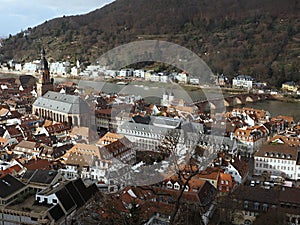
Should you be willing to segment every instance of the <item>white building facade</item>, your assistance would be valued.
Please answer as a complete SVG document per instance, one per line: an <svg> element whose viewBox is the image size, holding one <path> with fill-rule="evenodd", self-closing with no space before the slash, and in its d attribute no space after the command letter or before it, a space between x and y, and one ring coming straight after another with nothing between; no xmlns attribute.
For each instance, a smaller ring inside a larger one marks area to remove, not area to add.
<svg viewBox="0 0 300 225"><path fill-rule="evenodd" d="M260 175L264 173L275 176L279 176L287 178L293 180L300 180L300 168L298 156L299 154L299 148L295 147L291 147L287 145L278 144L276 145L266 145L261 148L261 150L254 155L254 169L253 173L256 175Z"/></svg>

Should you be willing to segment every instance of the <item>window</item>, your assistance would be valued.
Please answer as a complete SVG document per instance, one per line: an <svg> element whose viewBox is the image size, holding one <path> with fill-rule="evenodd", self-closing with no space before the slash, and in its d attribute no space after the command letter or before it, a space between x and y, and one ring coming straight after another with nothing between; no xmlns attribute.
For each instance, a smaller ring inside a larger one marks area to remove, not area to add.
<svg viewBox="0 0 300 225"><path fill-rule="evenodd" d="M254 208L255 210L259 210L259 205L261 205L257 202L254 203Z"/></svg>
<svg viewBox="0 0 300 225"><path fill-rule="evenodd" d="M52 199L52 203L56 204L57 203L57 199Z"/></svg>
<svg viewBox="0 0 300 225"><path fill-rule="evenodd" d="M248 203L248 201L244 201L244 208L248 208L249 201Z"/></svg>

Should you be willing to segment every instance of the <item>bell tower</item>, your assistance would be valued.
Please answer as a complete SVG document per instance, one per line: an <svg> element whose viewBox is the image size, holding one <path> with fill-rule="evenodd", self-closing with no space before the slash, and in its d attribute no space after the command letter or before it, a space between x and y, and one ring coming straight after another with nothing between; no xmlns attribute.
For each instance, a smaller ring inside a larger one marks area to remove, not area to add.
<svg viewBox="0 0 300 225"><path fill-rule="evenodd" d="M42 96L48 91L53 91L53 83L51 79L50 78L50 73L48 63L45 56L45 51L43 47L41 50L41 56L39 72L39 77L36 85L37 87L37 93L38 97L41 96Z"/></svg>

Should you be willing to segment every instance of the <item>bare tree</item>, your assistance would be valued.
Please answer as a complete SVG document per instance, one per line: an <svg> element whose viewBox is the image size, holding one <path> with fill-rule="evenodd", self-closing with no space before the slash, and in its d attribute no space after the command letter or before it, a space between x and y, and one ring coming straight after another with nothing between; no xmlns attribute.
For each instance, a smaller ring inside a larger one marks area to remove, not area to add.
<svg viewBox="0 0 300 225"><path fill-rule="evenodd" d="M193 141L194 143L191 148L185 151L181 148L187 148L184 144L187 138L190 138L186 132L181 132L175 129L168 132L165 136L157 150L169 157L169 161L171 162L171 166L174 170L174 172L177 176L181 186L174 205L174 209L171 215L170 220L170 225L177 224L179 219L177 217L181 204L182 197L191 179L199 173L200 168L204 169L201 165L201 168L199 165L205 162L198 159L205 159L208 161L205 156L205 149L198 146L198 142L199 138L196 137ZM202 223L201 219L200 221L201 225Z"/></svg>

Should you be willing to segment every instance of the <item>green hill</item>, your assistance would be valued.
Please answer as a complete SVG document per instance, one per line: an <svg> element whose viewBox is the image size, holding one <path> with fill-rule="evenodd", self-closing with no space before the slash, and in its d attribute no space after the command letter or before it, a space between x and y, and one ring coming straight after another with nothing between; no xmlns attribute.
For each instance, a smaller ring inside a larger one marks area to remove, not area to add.
<svg viewBox="0 0 300 225"><path fill-rule="evenodd" d="M48 21L36 27L28 29L3 41L3 46L0 50L3 60L14 59L22 62L38 58L40 46L45 46L49 61L69 60L74 63L77 58L86 63L92 62L104 52L122 44L137 40L150 39L156 39L168 41L181 45L197 53L212 69L216 73L223 73L231 77L239 73L249 74L261 80L267 81L273 85L279 85L283 82L291 80L300 81L300 5L299 0L199 0L118 0L108 5L85 15L58 18Z"/></svg>

